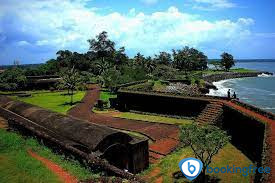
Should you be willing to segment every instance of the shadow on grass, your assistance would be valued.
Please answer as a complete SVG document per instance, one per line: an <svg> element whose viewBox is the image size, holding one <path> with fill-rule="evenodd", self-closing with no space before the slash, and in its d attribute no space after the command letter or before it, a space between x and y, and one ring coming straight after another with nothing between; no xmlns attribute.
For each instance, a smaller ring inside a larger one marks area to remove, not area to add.
<svg viewBox="0 0 275 183"><path fill-rule="evenodd" d="M187 179L185 177L181 171L176 171L178 172L175 172L171 175L173 175L174 183L181 182L182 182L183 179L185 181L183 182L199 183L203 183L202 179L201 181L200 179L201 179L199 175L198 178L194 180L190 181ZM206 175L206 180L208 180L204 182L207 183L220 183L221 181L221 179L215 176L212 176Z"/></svg>
<svg viewBox="0 0 275 183"><path fill-rule="evenodd" d="M59 95L66 96L70 96L72 94L68 93L70 94L66 93L63 93ZM75 96L75 93L74 94Z"/></svg>
<svg viewBox="0 0 275 183"><path fill-rule="evenodd" d="M79 101L77 101L72 103L70 102L66 102L62 104L58 105L61 106L69 106L67 105L72 106L83 102Z"/></svg>

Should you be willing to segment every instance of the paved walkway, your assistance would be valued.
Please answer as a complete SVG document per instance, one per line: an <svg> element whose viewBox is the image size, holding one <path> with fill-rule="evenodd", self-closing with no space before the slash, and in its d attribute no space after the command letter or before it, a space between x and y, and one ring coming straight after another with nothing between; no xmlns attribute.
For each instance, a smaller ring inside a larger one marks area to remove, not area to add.
<svg viewBox="0 0 275 183"><path fill-rule="evenodd" d="M149 150L150 162L153 163L158 159L172 152L179 144L179 129L177 125L172 125L156 123L135 120L131 120L118 118L113 117L102 114L98 114L91 112L94 105L99 98L100 94L100 88L96 85L89 85L89 89L86 93L81 103L77 105L73 108L69 110L67 114L72 116L98 124L105 125L109 127L124 130L138 132L145 135L154 141L149 146Z"/></svg>

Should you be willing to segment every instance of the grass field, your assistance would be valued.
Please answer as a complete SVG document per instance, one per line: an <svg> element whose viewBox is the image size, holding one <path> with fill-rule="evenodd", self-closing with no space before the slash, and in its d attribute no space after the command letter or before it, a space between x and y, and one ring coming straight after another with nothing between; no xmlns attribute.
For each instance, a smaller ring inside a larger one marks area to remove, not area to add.
<svg viewBox="0 0 275 183"><path fill-rule="evenodd" d="M109 99L111 98L115 98L118 96L107 91L101 91L100 94L100 99L104 101L108 102L108 107L110 107L110 104Z"/></svg>
<svg viewBox="0 0 275 183"><path fill-rule="evenodd" d="M31 92L33 96L24 98L22 97L12 97L18 100L45 108L53 111L58 112L65 114L69 109L73 107L69 104L70 100L70 96L65 94L68 92L53 92L38 91L34 92ZM80 102L83 97L84 97L85 91L78 91L78 92L74 94L74 103Z"/></svg>
<svg viewBox="0 0 275 183"><path fill-rule="evenodd" d="M121 118L137 120L153 122L163 123L170 124L183 125L187 124L191 124L193 121L194 120L184 119L180 119L168 117L166 117L155 115L150 115L140 114L128 112L124 112L122 113L115 113L112 116Z"/></svg>
<svg viewBox="0 0 275 183"><path fill-rule="evenodd" d="M226 71L220 70L206 69L208 70L200 71L196 71L193 73L200 73L202 72L204 74L216 74L223 73ZM233 69L230 69L230 72L236 72L240 73L249 72L255 72L255 70L248 69L242 68L237 68Z"/></svg>
<svg viewBox="0 0 275 183"><path fill-rule="evenodd" d="M159 163L151 165L149 169L140 174L143 176L149 177L149 182L153 182L162 175L164 183L177 182L184 182L184 179L178 179L177 181L173 180L172 175L175 172L180 171L178 164L182 159L189 157L194 157L191 148L182 148L162 159ZM210 166L213 167L226 167L227 165L232 166L246 167L253 163L250 160L231 144L227 144L215 157L214 155L213 160ZM240 174L221 173L217 174L216 173L210 175L216 175L216 177L220 179L220 182L228 182L249 183L250 181L250 176L245 177ZM158 173L152 173L156 171ZM151 175L154 174L154 176Z"/></svg>
<svg viewBox="0 0 275 183"><path fill-rule="evenodd" d="M92 173L87 169L83 168L78 162L71 160L70 161L66 160L64 156L54 154L51 150L46 147L39 144L36 140L32 139L25 139L16 133L8 132L0 128L0 182L10 183L19 182L38 183L36 182L47 183L49 182L54 183L60 182L57 176L51 172L39 161L31 157L26 151L30 149L35 152L41 156L46 158L54 162L60 166L65 170L80 180L98 177L98 175Z"/></svg>

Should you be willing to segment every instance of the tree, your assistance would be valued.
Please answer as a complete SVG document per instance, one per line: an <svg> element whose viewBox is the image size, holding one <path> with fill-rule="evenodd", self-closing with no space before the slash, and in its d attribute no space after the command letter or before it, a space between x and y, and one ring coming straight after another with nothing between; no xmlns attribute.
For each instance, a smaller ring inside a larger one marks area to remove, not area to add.
<svg viewBox="0 0 275 183"><path fill-rule="evenodd" d="M229 71L229 69L235 65L234 59L232 55L228 53L224 52L221 56L221 64L223 68L227 71Z"/></svg>
<svg viewBox="0 0 275 183"><path fill-rule="evenodd" d="M155 78L160 79L175 79L175 74L177 71L177 69L171 67L166 65L159 65L154 69L153 73L152 73Z"/></svg>
<svg viewBox="0 0 275 183"><path fill-rule="evenodd" d="M21 69L17 67L16 67L5 70L1 75L0 73L0 90L5 90L12 91L16 90L23 89L26 85L27 80L24 74L24 71Z"/></svg>
<svg viewBox="0 0 275 183"><path fill-rule="evenodd" d="M106 71L110 68L111 68L111 64L109 62L103 61L103 62L98 60L96 61L95 61L92 67L92 69L94 73L94 74L99 75L104 75Z"/></svg>
<svg viewBox="0 0 275 183"><path fill-rule="evenodd" d="M64 67L62 68L68 67L72 67L73 64L71 63L73 54L71 51L67 50L60 50L56 53L57 57L56 59L60 68Z"/></svg>
<svg viewBox="0 0 275 183"><path fill-rule="evenodd" d="M103 31L98 36L97 34L96 39L89 39L88 41L90 45L90 46L89 50L97 54L98 58L101 58L102 62L104 62L104 58L112 55L115 51L115 43L112 41L108 39L108 35L107 32Z"/></svg>
<svg viewBox="0 0 275 183"><path fill-rule="evenodd" d="M197 49L186 47L182 48L184 49L178 50L172 50L173 54L173 59L174 59L173 63L175 67L181 70L184 70L186 74L188 72L186 71L197 70L205 70L207 67L207 56L205 56L203 52L198 51Z"/></svg>
<svg viewBox="0 0 275 183"><path fill-rule="evenodd" d="M119 65L127 63L128 59L128 57L125 52L125 48L124 47L120 47L118 51L115 51L114 60L115 65Z"/></svg>
<svg viewBox="0 0 275 183"><path fill-rule="evenodd" d="M73 67L71 68L66 68L61 71L60 77L62 78L60 83L62 87L66 88L68 90L68 94L72 95L71 96L71 99L70 104L73 105L73 100L74 90L76 90L76 88L80 83L80 76L76 69Z"/></svg>
<svg viewBox="0 0 275 183"><path fill-rule="evenodd" d="M142 55L139 51L135 57L134 56L134 61L135 65L144 67L145 66L145 62L146 60L144 56L145 55Z"/></svg>
<svg viewBox="0 0 275 183"><path fill-rule="evenodd" d="M75 52L74 52L71 57L73 58L69 60L71 60L70 67L74 66L75 68L76 69L82 71L86 71L90 69L91 67L91 63L87 55L86 54L82 54Z"/></svg>
<svg viewBox="0 0 275 183"><path fill-rule="evenodd" d="M195 70L196 69L203 70L207 69L208 65L207 67L207 63L208 57L206 55L205 56L203 52L198 52L197 57L196 64L197 62Z"/></svg>
<svg viewBox="0 0 275 183"><path fill-rule="evenodd" d="M180 70L184 70L186 75L187 73L187 71L190 70L191 56L190 58L189 48L187 47L183 48L185 49L179 50L172 50L173 54L173 56L174 62L173 60L174 67Z"/></svg>
<svg viewBox="0 0 275 183"><path fill-rule="evenodd" d="M211 163L213 156L217 154L222 147L223 147L229 142L230 138L231 137L227 136L226 132L222 130L215 126L209 125L203 125L199 126L198 124L192 123L194 124L186 125L181 127L181 134L180 138L182 142L186 145L190 146L195 155L196 158L201 160L203 164L202 172L201 175L200 175L204 183L206 180L206 174L205 176L207 166Z"/></svg>
<svg viewBox="0 0 275 183"><path fill-rule="evenodd" d="M169 65L172 61L171 54L170 54L166 52L160 52L159 55L155 55L155 60L158 61L156 62L160 64Z"/></svg>
<svg viewBox="0 0 275 183"><path fill-rule="evenodd" d="M211 61L210 64L214 66L215 70L219 70L221 67L221 62L219 61L213 60L215 61Z"/></svg>
<svg viewBox="0 0 275 183"><path fill-rule="evenodd" d="M153 74L152 73L155 69L157 65L154 60L151 60L153 59L149 56L150 57L146 57L146 61L145 66L146 69L149 74Z"/></svg>

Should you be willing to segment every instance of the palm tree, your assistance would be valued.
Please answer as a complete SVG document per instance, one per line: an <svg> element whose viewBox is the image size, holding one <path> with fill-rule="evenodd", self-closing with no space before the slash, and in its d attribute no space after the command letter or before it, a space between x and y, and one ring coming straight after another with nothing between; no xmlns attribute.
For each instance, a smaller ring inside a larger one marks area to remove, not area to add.
<svg viewBox="0 0 275 183"><path fill-rule="evenodd" d="M100 59L101 57L101 61L104 62L104 58L108 56L113 54L115 50L115 43L109 39L108 40L108 35L106 31L102 31L98 36L97 34L96 39L89 39L88 41L90 45L89 51L90 50L91 52L95 52Z"/></svg>
<svg viewBox="0 0 275 183"><path fill-rule="evenodd" d="M97 61L95 63L95 72L99 75L104 75L104 74L111 66L112 65L108 62L104 61L105 62Z"/></svg>

